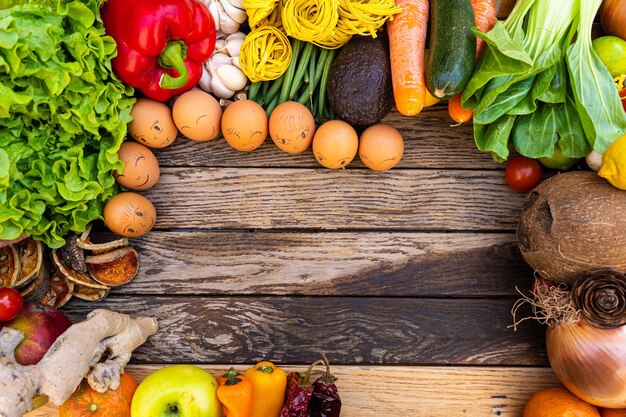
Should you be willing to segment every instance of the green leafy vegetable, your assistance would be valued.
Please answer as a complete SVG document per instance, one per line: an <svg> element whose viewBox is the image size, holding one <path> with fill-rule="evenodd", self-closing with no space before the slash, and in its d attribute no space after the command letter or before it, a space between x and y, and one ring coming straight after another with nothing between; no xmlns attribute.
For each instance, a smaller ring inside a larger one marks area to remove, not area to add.
<svg viewBox="0 0 626 417"><path fill-rule="evenodd" d="M476 145L480 150L492 152L495 161L507 160L511 148L530 158L552 157L558 147L567 158L581 158L593 149L601 153L616 139L626 132L626 116L621 107L617 91L608 72L593 50L591 42L591 25L602 0L519 0L506 21L497 23L489 33L475 32L486 41L487 47L462 97L463 107L474 109L474 128Z"/></svg>
<svg viewBox="0 0 626 417"><path fill-rule="evenodd" d="M103 203L118 191L112 173L123 168L116 153L125 136L131 108L134 101L132 88L125 86L113 74L109 61L116 53L115 41L105 34L99 15L101 0L42 0L25 3L18 1L0 1L0 239L14 239L24 232L54 248L64 244L64 237L69 231L82 232L88 223L101 216Z"/></svg>
<svg viewBox="0 0 626 417"><path fill-rule="evenodd" d="M626 132L626 117L616 88L609 72L593 49L591 39L591 29L594 17L601 2L600 0L580 0L581 6L581 13L577 41L567 49L567 56L568 68L576 102L576 107L589 142L595 151L602 154L612 142Z"/></svg>

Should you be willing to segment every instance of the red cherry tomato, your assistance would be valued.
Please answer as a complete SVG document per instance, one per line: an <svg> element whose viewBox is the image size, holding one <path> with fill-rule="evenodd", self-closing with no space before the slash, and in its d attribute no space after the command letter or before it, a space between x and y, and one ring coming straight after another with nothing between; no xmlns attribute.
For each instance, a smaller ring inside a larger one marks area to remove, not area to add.
<svg viewBox="0 0 626 417"><path fill-rule="evenodd" d="M620 96L622 103L622 105L625 111L626 111L626 88L625 88L620 91Z"/></svg>
<svg viewBox="0 0 626 417"><path fill-rule="evenodd" d="M23 305L23 299L19 292L14 289L6 287L0 287L0 321L8 321L18 316L22 309Z"/></svg>
<svg viewBox="0 0 626 417"><path fill-rule="evenodd" d="M514 190L521 192L528 192L538 185L541 181L542 169L538 161L522 156L515 156L508 161L505 170L505 177L508 184Z"/></svg>

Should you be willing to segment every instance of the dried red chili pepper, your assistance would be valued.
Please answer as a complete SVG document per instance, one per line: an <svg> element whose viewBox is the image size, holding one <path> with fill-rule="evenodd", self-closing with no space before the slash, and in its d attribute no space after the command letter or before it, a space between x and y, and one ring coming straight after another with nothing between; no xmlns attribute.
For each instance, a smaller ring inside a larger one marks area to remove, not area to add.
<svg viewBox="0 0 626 417"><path fill-rule="evenodd" d="M338 379L330 373L330 365L325 355L322 355L326 366L326 373L317 379L313 384L313 394L311 397L309 404L309 417L339 417L341 409L341 402L335 382Z"/></svg>
<svg viewBox="0 0 626 417"><path fill-rule="evenodd" d="M284 406L281 411L280 417L308 417L309 407L309 403L313 393L313 386L310 381L310 375L313 368L318 365L323 364L323 361L317 361L310 366L305 374L304 379L298 372L290 372L287 376L287 394Z"/></svg>

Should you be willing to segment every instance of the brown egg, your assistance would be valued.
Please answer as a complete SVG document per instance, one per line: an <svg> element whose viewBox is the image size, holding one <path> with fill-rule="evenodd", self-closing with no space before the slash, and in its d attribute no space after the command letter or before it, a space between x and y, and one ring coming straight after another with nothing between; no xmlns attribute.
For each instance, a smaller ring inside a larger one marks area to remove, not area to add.
<svg viewBox="0 0 626 417"><path fill-rule="evenodd" d="M119 158L125 165L124 171L120 174L114 174L118 183L124 187L134 190L145 190L154 186L157 182L160 176L160 171L158 161L152 151L145 146L135 142L127 141L122 143L118 153Z"/></svg>
<svg viewBox="0 0 626 417"><path fill-rule="evenodd" d="M139 194L132 192L122 192L112 197L105 206L104 211L104 220L107 227L115 234L126 237L137 237L142 236L151 230L155 223L156 219L156 211L154 205L145 197Z"/></svg>
<svg viewBox="0 0 626 417"><path fill-rule="evenodd" d="M297 102L289 101L279 104L272 112L269 119L269 132L272 139L278 148L289 153L300 153L308 149L312 141L315 131L315 121L313 115L307 107Z"/></svg>
<svg viewBox="0 0 626 417"><path fill-rule="evenodd" d="M331 120L321 125L315 133L312 145L314 154L318 162L325 167L333 169L344 168L351 162L357 153L358 145L358 137L356 131L348 123L338 120Z"/></svg>
<svg viewBox="0 0 626 417"><path fill-rule="evenodd" d="M175 124L169 107L163 103L145 98L139 98L133 106L131 113L133 119L128 125L128 130L131 137L146 146L153 148L163 148L173 143L178 135L178 131Z"/></svg>
<svg viewBox="0 0 626 417"><path fill-rule="evenodd" d="M178 97L174 103L172 112L174 121L180 132L189 139L197 141L209 141L214 139L220 135L220 120L222 116L222 112L221 107L216 99L209 94L201 90L191 90Z"/></svg>
<svg viewBox="0 0 626 417"><path fill-rule="evenodd" d="M221 123L221 126L224 137L231 147L240 151L251 151L259 147L265 141L268 131L268 119L265 111L262 106L255 102L250 100L238 100L228 106L224 112Z"/></svg>
<svg viewBox="0 0 626 417"><path fill-rule="evenodd" d="M368 167L372 169L381 171L390 169L399 163L403 155L404 149L404 142L402 136L398 130L391 126L386 124L378 124L369 127L362 133L359 142L359 156L362 162Z"/></svg>

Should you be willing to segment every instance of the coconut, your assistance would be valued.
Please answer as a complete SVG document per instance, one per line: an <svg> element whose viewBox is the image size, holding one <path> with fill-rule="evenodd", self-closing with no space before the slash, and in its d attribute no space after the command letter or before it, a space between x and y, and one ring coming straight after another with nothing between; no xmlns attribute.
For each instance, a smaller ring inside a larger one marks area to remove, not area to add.
<svg viewBox="0 0 626 417"><path fill-rule="evenodd" d="M593 270L608 268L626 274L626 192L612 186L593 172L570 172L551 177L530 192L523 207L517 231L518 245L525 261L543 277L555 282L560 282L570 285L583 273Z"/></svg>

